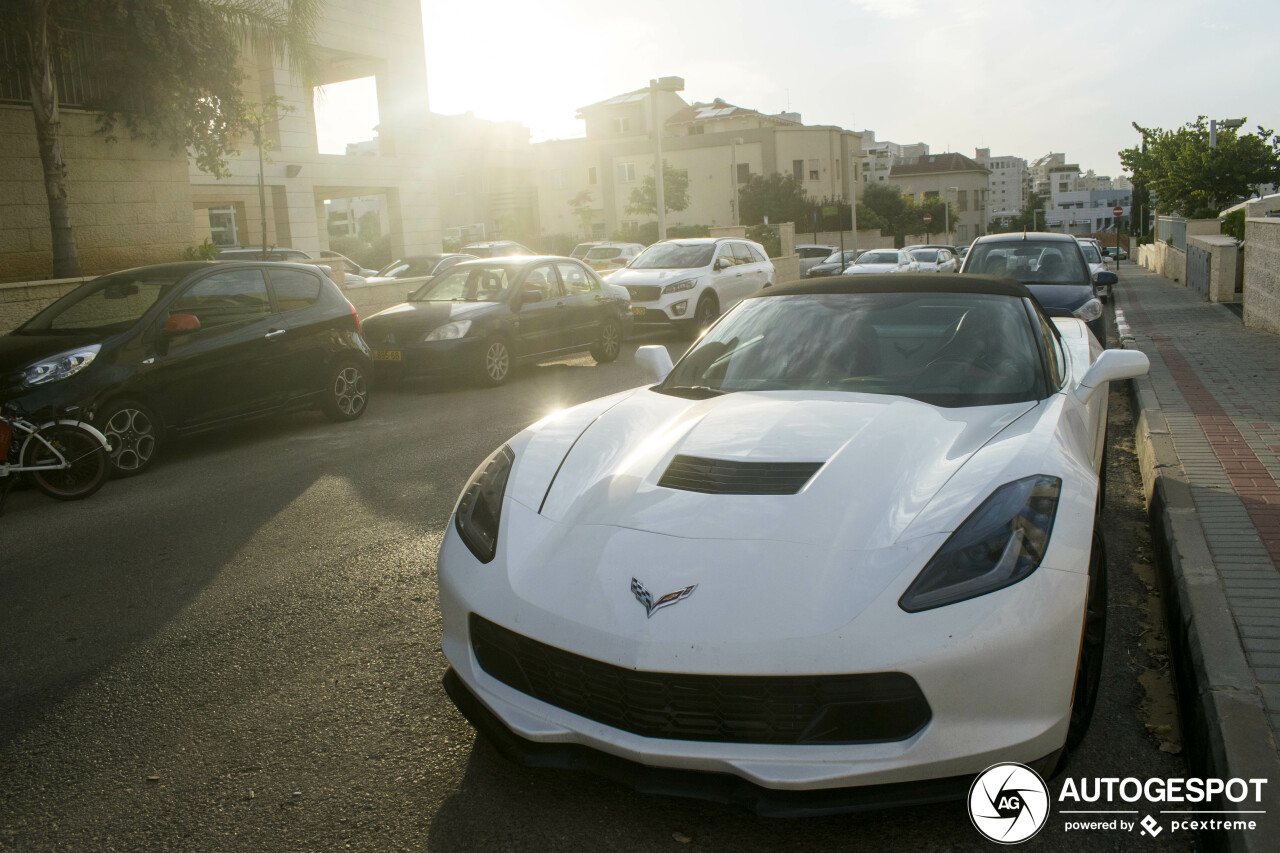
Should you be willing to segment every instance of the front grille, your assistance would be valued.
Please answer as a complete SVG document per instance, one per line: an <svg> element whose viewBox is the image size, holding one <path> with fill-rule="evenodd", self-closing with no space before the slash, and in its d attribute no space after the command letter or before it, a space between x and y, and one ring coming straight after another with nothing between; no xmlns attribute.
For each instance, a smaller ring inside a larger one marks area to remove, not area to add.
<svg viewBox="0 0 1280 853"><path fill-rule="evenodd" d="M490 676L531 697L611 727L646 737L678 740L770 744L854 744L902 741L920 731L930 720L932 711L915 681L905 673L890 672L852 675L722 676L637 671L590 659L532 640L470 614L471 643L479 665Z"/></svg>
<svg viewBox="0 0 1280 853"><path fill-rule="evenodd" d="M812 477L824 463L818 462L747 462L704 458L685 455L676 455L657 484L667 488L711 494L736 495L795 495Z"/></svg>
<svg viewBox="0 0 1280 853"><path fill-rule="evenodd" d="M662 291L661 286L636 286L626 285L632 301L656 301L660 299Z"/></svg>

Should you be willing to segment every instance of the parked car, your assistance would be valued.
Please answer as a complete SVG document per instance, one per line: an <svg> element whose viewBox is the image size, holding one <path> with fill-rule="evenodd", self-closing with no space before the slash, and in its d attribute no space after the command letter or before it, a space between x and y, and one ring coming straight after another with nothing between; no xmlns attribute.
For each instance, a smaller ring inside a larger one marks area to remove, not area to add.
<svg viewBox="0 0 1280 853"><path fill-rule="evenodd" d="M965 246L961 247L958 247L956 253L958 259L962 262L967 255L970 249L970 246Z"/></svg>
<svg viewBox="0 0 1280 853"><path fill-rule="evenodd" d="M921 248L910 248L906 250L918 264L918 272L958 273L960 265L952 250L948 248L919 247Z"/></svg>
<svg viewBox="0 0 1280 853"><path fill-rule="evenodd" d="M315 264L323 270L326 276L331 274L332 268L322 262L325 252L321 252L322 259L314 258L306 252L298 249L270 247L265 260L271 261ZM262 248L231 248L218 250L217 260L235 260L250 261L263 259ZM328 252L327 254L342 257L350 264L344 271L344 284L349 287L366 284L365 273L357 269L356 265L337 253Z"/></svg>
<svg viewBox="0 0 1280 853"><path fill-rule="evenodd" d="M815 266L822 263L834 253L840 252L838 247L813 244L799 244L794 247L799 259L799 268L801 278L809 277L809 271Z"/></svg>
<svg viewBox="0 0 1280 853"><path fill-rule="evenodd" d="M1106 256L1119 260L1128 260L1128 251L1122 247L1114 246L1116 247L1105 247Z"/></svg>
<svg viewBox="0 0 1280 853"><path fill-rule="evenodd" d="M919 272L919 262L915 260L911 253L904 249L878 249L863 252L844 270L844 274L883 274Z"/></svg>
<svg viewBox="0 0 1280 853"><path fill-rule="evenodd" d="M367 284L381 284L400 279L430 277L441 274L462 261L477 259L474 255L459 253L447 253L412 257L394 260L367 280Z"/></svg>
<svg viewBox="0 0 1280 853"><path fill-rule="evenodd" d="M1091 277L1100 272L1104 272L1108 270L1104 255L1100 254L1098 244L1091 240L1080 240L1081 248L1085 261L1089 268ZM1106 285L1096 285L1094 291L1096 296L1104 302L1110 297L1110 287Z"/></svg>
<svg viewBox="0 0 1280 853"><path fill-rule="evenodd" d="M461 262L420 287L407 301L368 317L363 328L379 373L388 377L464 375L487 387L507 382L515 362L586 350L600 363L615 361L632 322L626 290L603 282L593 270L574 258L541 256L513 256Z"/></svg>
<svg viewBox="0 0 1280 853"><path fill-rule="evenodd" d="M609 282L624 286L630 295L637 324L675 326L690 334L696 334L711 324L720 314L748 295L776 283L776 272L761 244L737 238L685 238L654 243L625 268L610 276Z"/></svg>
<svg viewBox="0 0 1280 853"><path fill-rule="evenodd" d="M321 250L319 253L320 260L335 259L341 259L346 265L345 270L366 278L376 275L377 271L373 269L367 268L342 254L331 250Z"/></svg>
<svg viewBox="0 0 1280 853"><path fill-rule="evenodd" d="M518 255L530 256L535 255L534 251L523 245L509 240L497 240L472 243L461 248L461 253L473 255L478 258L488 258Z"/></svg>
<svg viewBox="0 0 1280 853"><path fill-rule="evenodd" d="M580 260L585 260L587 253L593 248L600 245L604 245L607 241L591 241L577 244L571 252L570 257Z"/></svg>
<svg viewBox="0 0 1280 853"><path fill-rule="evenodd" d="M637 243L622 243L604 242L590 248L582 260L598 272L611 272L626 266L644 250L644 246Z"/></svg>
<svg viewBox="0 0 1280 853"><path fill-rule="evenodd" d="M1114 272L1090 273L1079 242L1069 234L1040 232L1014 232L1005 234L986 235L976 239L961 272L1006 277L1025 284L1051 317L1075 316L1083 320L1099 342L1105 345L1107 339L1103 305L1096 295L1096 288L1110 287L1118 281Z"/></svg>
<svg viewBox="0 0 1280 853"><path fill-rule="evenodd" d="M852 263L859 253L855 250L846 250L842 251L836 250L821 262L811 267L808 273L808 277L816 277L837 276L842 274L847 266Z"/></svg>
<svg viewBox="0 0 1280 853"><path fill-rule="evenodd" d="M1048 778L1080 743L1090 724L1102 672L1107 604L1107 567L1100 515L1108 382L1144 374L1149 362L1140 350L1101 350L1079 320L1047 318L1023 285L984 278L896 275L799 282L756 293L726 314L673 367L664 347L641 347L637 360L652 366L656 382L556 413L512 437L475 470L445 530L437 562L446 692L465 717L508 758L531 765L596 771L647 791L722 800L772 813L807 814L966 797L974 777L997 760L1023 763Z"/></svg>
<svg viewBox="0 0 1280 853"><path fill-rule="evenodd" d="M179 263L137 268L102 276L75 289L0 339L0 402L15 402L28 412L48 407L79 406L111 441L114 472L134 475L152 466L168 435L196 432L234 420L315 405L334 421L353 420L366 411L371 360L355 309L332 282L312 265L240 261Z"/></svg>

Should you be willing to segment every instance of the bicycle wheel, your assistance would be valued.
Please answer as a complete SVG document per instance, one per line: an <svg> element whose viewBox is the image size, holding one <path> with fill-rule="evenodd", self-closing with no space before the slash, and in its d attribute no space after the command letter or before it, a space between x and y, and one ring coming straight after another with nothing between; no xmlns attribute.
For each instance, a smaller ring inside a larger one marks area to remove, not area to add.
<svg viewBox="0 0 1280 853"><path fill-rule="evenodd" d="M75 500L85 498L96 492L108 479L110 467L108 454L95 436L76 424L56 424L43 429L28 439L22 453L22 466L29 467L60 464L58 458L37 436L42 436L70 465L65 468L30 471L31 479L39 490L57 500Z"/></svg>

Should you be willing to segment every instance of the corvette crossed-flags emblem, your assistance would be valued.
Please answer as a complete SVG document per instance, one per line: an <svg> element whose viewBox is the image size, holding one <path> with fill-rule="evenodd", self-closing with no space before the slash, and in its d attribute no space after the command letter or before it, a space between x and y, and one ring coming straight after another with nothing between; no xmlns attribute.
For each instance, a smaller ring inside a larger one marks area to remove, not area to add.
<svg viewBox="0 0 1280 853"><path fill-rule="evenodd" d="M697 583L679 590L665 594L655 602L653 596L638 579L632 577L631 582L631 590L639 602L646 608L647 618L651 618L656 611L679 602L690 596L697 587Z"/></svg>

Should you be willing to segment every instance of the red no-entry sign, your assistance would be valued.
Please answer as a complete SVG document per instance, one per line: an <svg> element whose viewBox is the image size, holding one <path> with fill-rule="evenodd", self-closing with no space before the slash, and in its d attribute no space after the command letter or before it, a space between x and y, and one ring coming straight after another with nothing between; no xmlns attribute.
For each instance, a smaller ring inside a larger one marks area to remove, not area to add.
<svg viewBox="0 0 1280 853"><path fill-rule="evenodd" d="M1113 216L1118 217L1122 216L1124 211L1123 207L1119 206L1116 206L1112 208Z"/></svg>
<svg viewBox="0 0 1280 853"><path fill-rule="evenodd" d="M927 224L931 223L932 217L930 213L925 213L922 218L924 223Z"/></svg>

